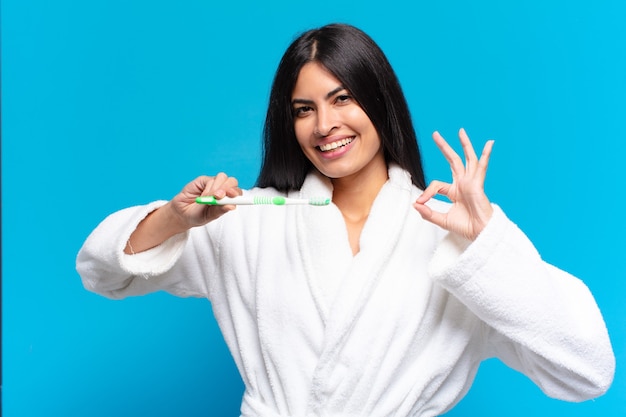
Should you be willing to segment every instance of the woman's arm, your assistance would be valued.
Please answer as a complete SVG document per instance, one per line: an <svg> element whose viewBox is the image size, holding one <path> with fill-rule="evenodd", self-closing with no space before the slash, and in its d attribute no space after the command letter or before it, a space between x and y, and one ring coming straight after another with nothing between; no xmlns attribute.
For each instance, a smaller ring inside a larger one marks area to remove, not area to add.
<svg viewBox="0 0 626 417"><path fill-rule="evenodd" d="M605 323L593 296L581 280L543 261L526 235L495 205L494 213L489 223L478 238L473 243L451 233L442 241L429 266L431 276L464 304L486 324L485 341L486 356L496 356L513 368L527 375L549 396L570 401L581 401L599 396L609 388L614 374L615 360Z"/></svg>
<svg viewBox="0 0 626 417"><path fill-rule="evenodd" d="M202 176L197 178L185 186L181 192L165 205L150 213L137 227L128 240L124 252L128 254L136 254L159 245L173 236L185 232L191 228L203 225L217 218L236 207L231 205L221 206L210 206L197 204L195 201L198 196L211 195L219 199L225 196L233 197L242 193L237 181L234 177L229 177L223 172L214 177Z"/></svg>
<svg viewBox="0 0 626 417"><path fill-rule="evenodd" d="M512 367L525 373L549 395L566 400L577 401L595 397L605 392L611 384L614 373L615 361L605 324L593 297L582 281L543 261L530 241L496 206L492 206L484 192L484 181L493 142L487 142L479 160L465 131L461 128L459 135L465 157L465 163L438 133L433 134L434 140L450 164L453 180L451 184L434 180L416 201L414 207L425 219L449 231L449 235L442 241L430 265L431 276L461 301L488 326L487 349ZM452 202L450 210L444 213L433 210L425 204L436 194L446 195Z"/></svg>
<svg viewBox="0 0 626 417"><path fill-rule="evenodd" d="M199 229L193 242L186 243L191 227L204 225L231 210L235 206L206 206L195 203L195 198L200 195L214 195L219 198L242 194L235 179L219 173L216 177L200 177L185 186L181 192L169 202L160 201L148 205L124 209L109 216L89 235L78 254L76 266L86 288L92 291L111 298L119 298L161 290L166 290L181 296L206 296L208 292L204 275L205 271L198 265L199 261L193 253L197 245L202 245L205 261L214 253L209 246L214 244L214 239L205 232ZM183 262L179 262L186 246L190 253Z"/></svg>

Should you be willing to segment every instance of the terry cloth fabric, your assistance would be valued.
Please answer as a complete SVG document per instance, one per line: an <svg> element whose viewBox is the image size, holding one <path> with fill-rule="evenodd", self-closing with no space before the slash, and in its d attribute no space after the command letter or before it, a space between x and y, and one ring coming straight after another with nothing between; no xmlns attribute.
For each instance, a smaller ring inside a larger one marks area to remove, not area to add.
<svg viewBox="0 0 626 417"><path fill-rule="evenodd" d="M547 395L569 401L581 401L604 393L612 381L615 363L604 321L588 288L577 278L544 262L526 236L495 205L492 219L475 241L469 242L423 220L411 205L422 191L412 186L408 173L392 165L387 182L375 200L361 235L359 254L352 256L343 219L338 207L282 206L241 206L208 225L191 230L139 255L125 255L122 248L140 220L165 202L122 210L106 218L86 241L78 256L77 266L86 288L115 299L162 290L181 296L207 297L246 386L241 411L243 417L435 416L446 412L467 393L481 360L495 356L532 379ZM292 197L332 196L331 181L312 172L299 191L288 194ZM275 189L251 189L246 194L275 195ZM432 200L433 209L444 211L449 204Z"/></svg>

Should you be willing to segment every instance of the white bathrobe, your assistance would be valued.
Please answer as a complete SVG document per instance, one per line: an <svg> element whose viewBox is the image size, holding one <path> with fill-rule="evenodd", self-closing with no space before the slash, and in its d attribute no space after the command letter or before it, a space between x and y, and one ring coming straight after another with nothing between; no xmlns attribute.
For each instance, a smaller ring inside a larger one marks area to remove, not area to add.
<svg viewBox="0 0 626 417"><path fill-rule="evenodd" d="M115 299L162 290L181 296L207 297L246 386L241 411L243 417L436 416L448 410L467 393L481 360L495 356L532 379L549 396L576 402L602 395L612 382L615 362L605 324L590 292L580 280L542 261L532 244L497 206L489 224L474 242L466 241L423 220L411 205L421 192L413 186L407 173L392 165L389 180L380 191L361 234L360 252L353 257L342 216L337 206L241 206L208 225L174 237L158 247L133 256L122 253L131 232L146 215L164 202L122 210L105 219L86 241L77 258L77 268L87 289ZM332 196L331 182L318 174L309 174L301 190L290 196ZM446 210L449 204L433 200L436 210ZM274 190L252 189L247 193L274 194Z"/></svg>

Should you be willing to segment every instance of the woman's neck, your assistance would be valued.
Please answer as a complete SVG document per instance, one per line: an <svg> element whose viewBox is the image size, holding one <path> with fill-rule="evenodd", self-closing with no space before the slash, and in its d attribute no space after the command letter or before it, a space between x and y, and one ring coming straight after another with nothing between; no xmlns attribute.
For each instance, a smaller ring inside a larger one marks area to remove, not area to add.
<svg viewBox="0 0 626 417"><path fill-rule="evenodd" d="M333 186L333 203L338 207L342 214L347 228L351 247L354 256L358 253L360 249L359 243L361 231L368 217L374 201L380 190L388 179L388 174L386 164L384 164L383 169L368 170L351 176L332 180Z"/></svg>

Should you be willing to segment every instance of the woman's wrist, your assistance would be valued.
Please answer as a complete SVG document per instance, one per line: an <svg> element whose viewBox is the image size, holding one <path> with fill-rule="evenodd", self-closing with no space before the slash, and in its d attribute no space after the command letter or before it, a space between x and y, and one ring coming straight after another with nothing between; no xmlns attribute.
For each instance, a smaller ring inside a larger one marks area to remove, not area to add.
<svg viewBox="0 0 626 417"><path fill-rule="evenodd" d="M180 218L173 210L170 202L148 214L139 224L128 240L125 248L124 253L132 255L139 253L157 246L172 237L178 234L183 233L190 228L182 223Z"/></svg>

